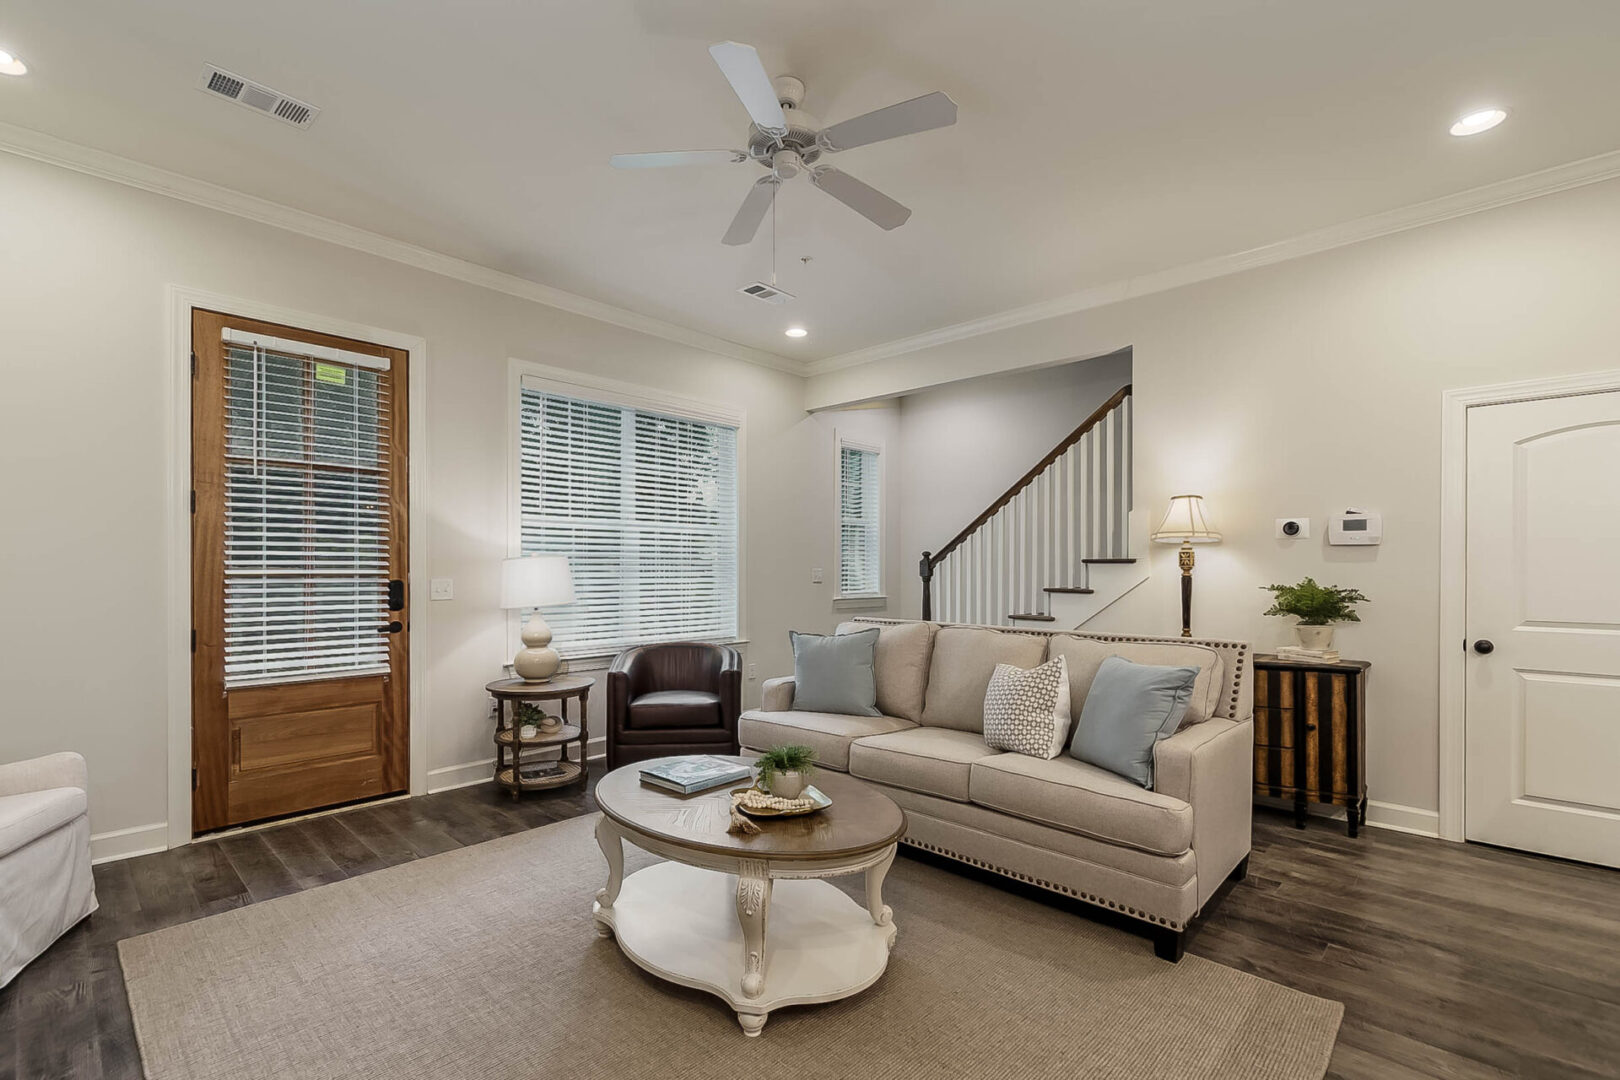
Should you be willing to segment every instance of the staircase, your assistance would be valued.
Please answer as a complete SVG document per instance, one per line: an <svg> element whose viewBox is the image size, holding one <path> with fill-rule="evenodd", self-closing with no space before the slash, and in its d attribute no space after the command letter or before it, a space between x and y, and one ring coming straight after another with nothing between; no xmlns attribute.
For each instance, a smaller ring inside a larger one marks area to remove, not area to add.
<svg viewBox="0 0 1620 1080"><path fill-rule="evenodd" d="M1118 391L937 553L924 552L920 564L924 618L953 623L1079 626L1147 578L1130 553L1133 544L1132 479L1131 385Z"/></svg>

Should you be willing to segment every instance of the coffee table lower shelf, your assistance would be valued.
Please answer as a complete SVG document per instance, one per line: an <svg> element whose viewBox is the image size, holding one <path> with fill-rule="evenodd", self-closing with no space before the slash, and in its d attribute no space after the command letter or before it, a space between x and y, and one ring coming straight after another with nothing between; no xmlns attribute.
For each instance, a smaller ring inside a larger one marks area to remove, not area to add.
<svg viewBox="0 0 1620 1080"><path fill-rule="evenodd" d="M668 981L713 993L732 1006L746 1035L758 1036L770 1011L786 1006L838 1000L866 989L883 974L895 937L895 926L875 924L869 911L827 881L778 879L772 882L763 988L752 997L743 990L747 952L738 911L738 876L667 861L626 876L611 907L595 906L599 932L614 936L623 952L643 969Z"/></svg>

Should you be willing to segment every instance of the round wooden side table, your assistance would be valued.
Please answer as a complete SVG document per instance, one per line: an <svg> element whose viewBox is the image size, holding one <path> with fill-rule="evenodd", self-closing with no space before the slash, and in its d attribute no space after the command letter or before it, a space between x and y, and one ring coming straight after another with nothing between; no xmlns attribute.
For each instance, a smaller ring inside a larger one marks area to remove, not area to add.
<svg viewBox="0 0 1620 1080"><path fill-rule="evenodd" d="M546 682L536 683L518 679L504 679L491 682L485 687L497 702L496 726L494 740L497 750L494 781L517 797L521 792L547 789L585 781L588 777L587 747L588 737L588 693L596 680L585 676L559 675ZM558 701L559 730L524 737L515 715L514 703ZM560 748L559 773L525 780L519 772L523 752L549 746ZM577 722L569 723L567 703L570 698L577 700ZM578 743L579 762L569 761L567 751L569 743Z"/></svg>

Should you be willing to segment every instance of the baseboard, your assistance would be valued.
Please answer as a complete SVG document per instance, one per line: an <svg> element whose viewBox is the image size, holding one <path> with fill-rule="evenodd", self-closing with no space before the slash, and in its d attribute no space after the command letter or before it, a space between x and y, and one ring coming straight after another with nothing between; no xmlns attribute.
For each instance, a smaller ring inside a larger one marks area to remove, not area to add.
<svg viewBox="0 0 1620 1080"><path fill-rule="evenodd" d="M428 795L491 781L495 761L493 757L430 770L428 774ZM587 740L587 759L593 762L606 760L606 736L598 736ZM577 751L571 744L568 748L571 758L577 761Z"/></svg>
<svg viewBox="0 0 1620 1080"><path fill-rule="evenodd" d="M1439 838L1439 816L1437 811L1384 802L1368 800L1366 826ZM1343 823L1347 817L1346 808L1312 804L1308 811L1310 816ZM1287 799L1256 798L1256 805L1292 813L1294 804Z"/></svg>
<svg viewBox="0 0 1620 1080"><path fill-rule="evenodd" d="M93 865L164 851L168 849L168 825L166 821L95 834L90 837L90 846Z"/></svg>

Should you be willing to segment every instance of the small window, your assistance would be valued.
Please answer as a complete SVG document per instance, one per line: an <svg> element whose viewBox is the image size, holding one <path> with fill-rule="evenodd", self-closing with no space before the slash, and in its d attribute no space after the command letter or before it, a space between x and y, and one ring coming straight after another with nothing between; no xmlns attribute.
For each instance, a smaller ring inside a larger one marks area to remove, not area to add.
<svg viewBox="0 0 1620 1080"><path fill-rule="evenodd" d="M877 597L882 595L882 450L880 446L838 437L838 594L839 598Z"/></svg>

